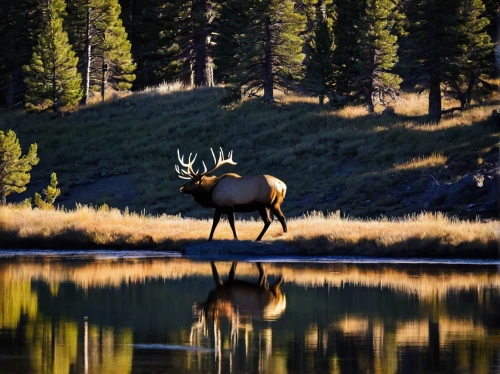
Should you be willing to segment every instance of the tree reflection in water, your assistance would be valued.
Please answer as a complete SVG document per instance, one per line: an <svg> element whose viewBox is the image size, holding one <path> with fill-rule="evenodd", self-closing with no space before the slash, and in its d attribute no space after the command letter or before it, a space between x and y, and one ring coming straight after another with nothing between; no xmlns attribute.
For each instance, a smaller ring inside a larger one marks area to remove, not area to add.
<svg viewBox="0 0 500 374"><path fill-rule="evenodd" d="M500 275L496 266L313 264L267 264L194 262L185 259L66 261L58 260L9 259L0 261L0 373L137 373L164 372L187 373L205 372L262 373L428 373L437 372L460 373L500 373ZM169 349L157 350L143 348L154 345ZM226 280L218 274L229 274ZM287 282L281 284L281 275Z"/></svg>

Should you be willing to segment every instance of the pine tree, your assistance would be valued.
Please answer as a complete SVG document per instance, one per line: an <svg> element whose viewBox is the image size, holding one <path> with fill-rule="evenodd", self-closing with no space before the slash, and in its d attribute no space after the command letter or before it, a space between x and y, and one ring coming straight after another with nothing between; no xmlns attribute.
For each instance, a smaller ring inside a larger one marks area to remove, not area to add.
<svg viewBox="0 0 500 374"><path fill-rule="evenodd" d="M448 72L443 77L449 91L449 94L459 100L461 104L461 109L466 109L470 103L473 89L482 73L491 73L493 69L491 63L490 57L493 50L493 44L486 30L489 20L482 16L485 11L485 7L481 0L462 0L460 5L458 23L455 28L457 35L458 47L457 54L451 57L451 65Z"/></svg>
<svg viewBox="0 0 500 374"><path fill-rule="evenodd" d="M109 17L110 21L104 35L104 42L102 46L102 55L101 55L103 66L107 63L108 67L106 83L119 90L129 90L135 78L134 71L136 66L132 60L131 51L131 43L128 41L126 33L121 20L119 17L120 13L120 7L117 1L113 0L110 4L109 8Z"/></svg>
<svg viewBox="0 0 500 374"><path fill-rule="evenodd" d="M398 47L397 42L397 36L393 34L395 21L392 15L396 4L391 0L367 0L366 7L364 15L360 19L360 32L358 44L359 52L359 59L355 64L358 74L356 85L358 95L362 95L370 113L374 113L374 108L376 104L387 105L387 99L395 100L402 80L399 76L393 73L393 68L398 60L397 51Z"/></svg>
<svg viewBox="0 0 500 374"><path fill-rule="evenodd" d="M360 19L363 13L365 6L365 0L352 0L348 1L339 1L335 2L336 19L334 32L335 40L334 69L335 73L334 86L337 98L343 102L352 98L354 92L353 88L357 74L355 64L359 59L360 52L358 47Z"/></svg>
<svg viewBox="0 0 500 374"><path fill-rule="evenodd" d="M38 39L38 44L34 47L33 54L30 64L22 67L26 75L25 82L28 88L26 94L27 108L35 110L43 110L50 108L57 112L63 106L76 104L82 96L81 83L81 77L76 68L78 60L69 43L67 33L62 30L62 17L65 5L64 0L52 0L49 4L43 19L43 26Z"/></svg>
<svg viewBox="0 0 500 374"><path fill-rule="evenodd" d="M178 78L181 72L180 51L176 27L178 10L183 3L178 0L166 2L162 0L151 0L144 2L137 0L120 1L122 9L122 20L132 46L132 56L137 65L135 73L136 79L133 85L133 89L141 89L147 86L154 86L166 81L172 81Z"/></svg>
<svg viewBox="0 0 500 374"><path fill-rule="evenodd" d="M228 83L234 79L235 68L238 64L239 58L238 52L239 48L239 37L241 33L249 27L251 22L250 15L247 11L247 3L240 0L228 0L221 6L220 15L215 26L219 32L215 35L214 58L214 76L217 81Z"/></svg>
<svg viewBox="0 0 500 374"><path fill-rule="evenodd" d="M264 102L274 102L274 88L284 90L295 87L296 83L302 76L302 61L304 57L302 53L302 39L299 35L305 26L305 17L294 11L294 2L290 0L254 0L247 3L246 13L248 14L249 24L237 35L238 45L237 55L238 62L233 75L233 84L245 94L256 95L262 88L264 92Z"/></svg>
<svg viewBox="0 0 500 374"><path fill-rule="evenodd" d="M0 107L4 106L10 108L23 103L24 99L26 86L24 82L24 74L21 67L29 62L32 55L32 49L36 45L38 32L40 25L40 6L38 1L34 0L0 0Z"/></svg>
<svg viewBox="0 0 500 374"><path fill-rule="evenodd" d="M80 58L81 63L78 67L82 73L84 90L82 102L86 104L92 91L101 91L102 97L107 84L118 90L125 90L130 89L135 78L134 72L135 66L132 60L130 43L120 18L121 9L118 0L71 0L68 5L68 15L66 22L71 41Z"/></svg>
<svg viewBox="0 0 500 374"><path fill-rule="evenodd" d="M56 199L60 194L61 192L59 188L57 188L58 182L56 173L52 173L50 177L50 184L42 192L44 196L43 198L39 193L35 193L34 201L36 206L41 209L46 210L54 208L54 203Z"/></svg>
<svg viewBox="0 0 500 374"><path fill-rule="evenodd" d="M181 74L181 80L187 85L192 85L198 87L204 86L209 87L214 85L213 58L213 42L212 40L215 29L214 20L219 12L219 6L217 1L207 0L193 0L185 2L179 15L178 24L180 25L179 42L181 50L181 59L183 66Z"/></svg>
<svg viewBox="0 0 500 374"><path fill-rule="evenodd" d="M6 197L12 193L20 193L26 190L26 185L30 180L30 172L32 167L38 164L39 160L37 156L37 144L32 144L27 154L21 157L22 152L21 147L14 131L10 130L6 133L0 130L0 204L5 205L6 201Z"/></svg>
<svg viewBox="0 0 500 374"><path fill-rule="evenodd" d="M325 96L331 93L334 69L333 64L333 56L334 44L332 28L332 19L328 17L327 8L328 2L324 0L318 0L316 4L316 19L312 38L307 47L306 68L305 79L304 84L307 91L312 93L318 95L320 105L323 105Z"/></svg>
<svg viewBox="0 0 500 374"><path fill-rule="evenodd" d="M442 95L441 86L445 72L449 70L451 57L457 54L457 36L455 29L457 24L459 0L409 0L406 12L409 22L406 53L406 61L415 68L410 72L414 80L425 78L425 84L429 89L429 99L428 116L431 121L439 122L442 114Z"/></svg>

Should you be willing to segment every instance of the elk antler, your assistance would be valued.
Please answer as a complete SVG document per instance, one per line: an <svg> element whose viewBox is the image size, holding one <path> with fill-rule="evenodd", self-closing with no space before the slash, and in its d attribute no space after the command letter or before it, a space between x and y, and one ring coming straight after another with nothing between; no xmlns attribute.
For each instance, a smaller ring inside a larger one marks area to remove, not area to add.
<svg viewBox="0 0 500 374"><path fill-rule="evenodd" d="M179 150L177 150L179 163L185 169L181 169L178 165L175 165L176 172L178 173L178 177L182 179L190 179L207 175L211 173L217 169L221 166L225 164L229 164L236 165L237 163L232 160L233 152L234 151L230 151L226 159L224 159L224 153L221 146L218 159L217 159L212 148L211 147L211 152L214 160L215 166L211 169L207 171L206 165L203 160L202 162L204 169L203 173L199 174L199 169L195 172L193 168L194 161L196 160L197 154L195 154L194 158L191 160L192 153L190 153L188 159L188 163L184 162L184 156L181 157Z"/></svg>
<svg viewBox="0 0 500 374"><path fill-rule="evenodd" d="M180 169L178 165L175 165L175 168L178 174L179 178L184 179L191 179L195 177L197 173L198 172L194 172L193 168L193 164L196 159L197 155L196 153L192 161L191 158L192 153L190 153L188 159L188 163L184 162L184 155L181 157L180 153L178 148L177 153L179 162L182 167L187 168L185 169L186 170Z"/></svg>

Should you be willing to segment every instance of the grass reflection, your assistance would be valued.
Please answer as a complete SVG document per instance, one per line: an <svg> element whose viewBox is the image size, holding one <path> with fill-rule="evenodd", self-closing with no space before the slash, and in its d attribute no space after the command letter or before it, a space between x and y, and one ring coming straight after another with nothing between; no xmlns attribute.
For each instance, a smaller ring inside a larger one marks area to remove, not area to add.
<svg viewBox="0 0 500 374"><path fill-rule="evenodd" d="M372 288L385 288L431 300L443 298L450 292L473 291L480 293L486 289L500 289L500 273L489 269L482 270L477 268L473 271L457 271L453 268L428 269L422 268L409 269L387 265L372 267L367 265L343 264L312 265L307 267L285 264L265 264L267 274L277 276L282 275L287 283L308 287L320 287L324 286L341 288L347 285L361 286ZM98 287L120 287L123 283L130 284L144 283L149 279L178 280L189 277L200 276L210 277L212 275L209 263L174 258L166 260L149 260L129 259L125 261L101 261L71 264L48 260L42 263L24 262L12 264L0 264L0 273L20 281L41 280L51 285L51 289L57 290L57 284L70 281L83 289ZM238 266L238 274L245 277L255 276L255 265L241 262ZM217 264L221 273L227 274L230 270L231 262Z"/></svg>
<svg viewBox="0 0 500 374"><path fill-rule="evenodd" d="M266 298L256 311L248 308L246 314L232 293L213 300L209 297L217 283L218 277L210 263L180 259L148 260L106 260L79 262L64 262L53 260L0 261L0 357L12 352L7 335L23 347L18 354L28 357L24 372L4 359L2 370L11 373L147 373L151 372L276 373L322 372L335 373L368 372L372 373L453 372L479 373L496 372L500 358L500 329L498 309L500 305L500 274L492 267L439 267L331 264L312 265L290 264L263 264L263 270L258 272L255 264L238 263L235 280L255 283L253 295L269 295L269 290L260 290L268 275L270 290L280 274L286 280L281 289L286 298L286 306L272 321L265 317L265 307L274 304ZM140 343L210 348L209 353L194 350L158 351L133 348ZM231 263L216 263L223 285L230 286ZM194 301L201 305L205 300L208 312L193 321ZM238 297L245 302L252 302L246 291Z"/></svg>

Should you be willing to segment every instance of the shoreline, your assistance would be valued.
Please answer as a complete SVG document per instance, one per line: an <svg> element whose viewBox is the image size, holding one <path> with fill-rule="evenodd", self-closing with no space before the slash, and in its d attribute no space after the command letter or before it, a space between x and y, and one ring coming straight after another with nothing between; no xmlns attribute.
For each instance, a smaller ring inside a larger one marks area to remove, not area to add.
<svg viewBox="0 0 500 374"><path fill-rule="evenodd" d="M287 257L301 258L308 262L308 258L327 257L347 259L360 259L364 258L386 260L392 260L399 262L406 259L415 260L429 260L433 261L446 260L469 260L473 261L487 260L500 261L500 252L496 243L481 247L474 246L465 248L457 247L437 247L433 245L420 245L418 249L410 248L394 251L390 248L370 249L363 247L316 248L309 250L303 246L311 243L303 242L297 243L287 242L286 246L276 242L263 242L268 248L274 248L266 252L260 245L256 248L251 245L242 249L241 243L246 241L235 242L231 241L213 241L211 245L203 242L192 243L180 248L176 246L166 248L134 246L127 245L123 246L112 244L108 246L96 246L89 243L88 247L73 246L65 239L58 246L57 237L41 245L28 246L38 239L32 238L28 240L12 243L0 239L0 252L7 251L12 252L17 251L24 252L41 251L64 252L125 252L130 251L139 252L154 252L162 255L157 257L181 257L197 259L254 257L262 260L265 256L289 258ZM157 256L147 256L153 258Z"/></svg>
<svg viewBox="0 0 500 374"><path fill-rule="evenodd" d="M359 256L383 258L500 259L498 238L499 222L463 221L449 218L442 214L423 213L400 219L383 218L375 220L340 218L339 214L325 216L318 214L288 220L289 232L284 235L278 222L272 224L262 242L253 242L254 238L262 228L262 222L237 220L236 226L240 241L233 240L229 225L222 221L212 242L206 242L211 225L211 219L194 219L175 216L149 216L121 212L115 209L105 210L83 207L73 211L53 210L46 211L12 206L0 207L0 248L7 249L94 250L135 250L176 251L189 256L195 255L294 256Z"/></svg>
<svg viewBox="0 0 500 374"><path fill-rule="evenodd" d="M258 262L271 264L275 263L290 264L299 263L306 264L330 264L335 263L342 264L365 265L448 265L489 266L500 266L500 257L496 259L466 259L457 258L391 257L348 256L326 255L295 255L291 254L273 255L254 255L217 253L213 254L184 254L178 251L173 251L142 249L137 250L117 249L46 249L10 249L0 248L0 262L18 258L24 258L63 261L69 260L82 261L111 260L158 260L165 259L169 260L178 259L204 262L209 261L224 262L235 261L245 263L254 263Z"/></svg>

